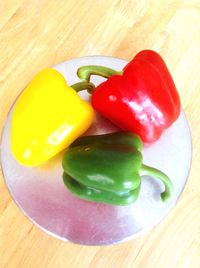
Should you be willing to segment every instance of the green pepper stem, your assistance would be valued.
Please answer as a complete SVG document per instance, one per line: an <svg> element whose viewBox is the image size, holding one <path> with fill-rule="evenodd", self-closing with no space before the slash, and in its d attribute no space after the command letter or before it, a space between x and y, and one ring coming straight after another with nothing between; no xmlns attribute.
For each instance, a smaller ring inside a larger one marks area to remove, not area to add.
<svg viewBox="0 0 200 268"><path fill-rule="evenodd" d="M157 178L161 180L165 186L165 191L161 193L161 198L164 202L168 200L171 196L173 189L173 185L171 181L167 175L159 170L155 168L148 166L147 166L143 164L141 167L140 174L141 176L145 175Z"/></svg>
<svg viewBox="0 0 200 268"><path fill-rule="evenodd" d="M89 91L87 92L91 94L95 87L95 85L93 83L84 81L85 82L79 82L74 84L69 87L71 87L77 92L84 90L85 90Z"/></svg>
<svg viewBox="0 0 200 268"><path fill-rule="evenodd" d="M82 80L89 82L90 80L91 75L96 75L101 76L107 78L108 78L113 75L122 75L123 72L121 71L117 71L113 69L107 67L95 65L89 65L87 66L83 66L78 69L77 72L78 77Z"/></svg>

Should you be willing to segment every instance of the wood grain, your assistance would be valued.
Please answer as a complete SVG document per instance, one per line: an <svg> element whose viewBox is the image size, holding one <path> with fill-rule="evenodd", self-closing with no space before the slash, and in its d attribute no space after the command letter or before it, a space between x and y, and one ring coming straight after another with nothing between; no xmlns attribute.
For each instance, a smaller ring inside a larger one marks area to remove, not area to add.
<svg viewBox="0 0 200 268"><path fill-rule="evenodd" d="M131 0L86 0L67 0L0 0L0 122L1 130L7 114L16 97L35 74L41 69L75 57L86 55L110 55L130 60L138 51L147 48L156 50L163 56L173 76L181 97L182 103L191 128L193 141L193 161L188 183L177 205L163 222L147 234L137 239L118 245L103 247L89 247L65 243L49 236L37 228L25 217L12 200L1 175L0 180L0 267L7 268L37 268L89 267L94 268L106 267L125 268L169 268L200 268L200 185L199 181L200 167L200 143L199 139L200 131L200 93L199 89L200 81L200 0L194 0Z"/></svg>

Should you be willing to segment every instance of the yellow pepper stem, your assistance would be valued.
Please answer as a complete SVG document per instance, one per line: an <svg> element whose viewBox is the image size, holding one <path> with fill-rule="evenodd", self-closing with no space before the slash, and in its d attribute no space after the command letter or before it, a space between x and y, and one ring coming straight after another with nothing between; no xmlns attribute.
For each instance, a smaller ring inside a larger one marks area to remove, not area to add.
<svg viewBox="0 0 200 268"><path fill-rule="evenodd" d="M95 87L95 85L93 83L84 81L85 82L82 82L76 83L70 86L77 92L84 90L85 90L89 91L87 92L91 94Z"/></svg>

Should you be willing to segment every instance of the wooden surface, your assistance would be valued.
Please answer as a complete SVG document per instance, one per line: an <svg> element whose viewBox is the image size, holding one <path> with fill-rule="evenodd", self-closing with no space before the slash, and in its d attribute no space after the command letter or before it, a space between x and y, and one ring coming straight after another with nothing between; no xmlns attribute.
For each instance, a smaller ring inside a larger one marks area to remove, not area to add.
<svg viewBox="0 0 200 268"><path fill-rule="evenodd" d="M130 60L138 51L149 48L158 51L164 58L172 74L180 94L182 105L185 111L191 128L193 141L193 161L188 183L177 205L162 223L145 235L132 241L117 245L104 247L89 247L65 243L51 237L37 228L24 216L11 198L1 175L0 180L0 268L19 268L60 268L69 267L73 268L84 267L98 268L102 267L139 268L200 268L200 148L200 24L200 0L126 0L122 1L112 0L26 0L0 0L0 126L1 130L7 114L15 98L35 74L41 69L75 57L86 55L110 55Z"/></svg>

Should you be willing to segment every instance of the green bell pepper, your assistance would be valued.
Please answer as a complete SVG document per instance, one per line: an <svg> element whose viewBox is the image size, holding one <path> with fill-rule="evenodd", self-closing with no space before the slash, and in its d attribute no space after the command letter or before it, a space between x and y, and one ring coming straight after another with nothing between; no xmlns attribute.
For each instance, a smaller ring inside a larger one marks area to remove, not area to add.
<svg viewBox="0 0 200 268"><path fill-rule="evenodd" d="M162 172L154 168L142 164L142 142L138 135L125 132L117 132L113 133L93 136L87 136L77 139L68 149L65 153L62 164L64 171L63 180L68 189L74 194L83 199L92 201L117 205L125 205L130 204L137 200L140 190L141 180L141 176L146 175L158 178L165 184L165 191L161 195L162 200L165 201L170 197L173 187L169 178Z"/></svg>
<svg viewBox="0 0 200 268"><path fill-rule="evenodd" d="M64 183L70 191L80 198L92 201L103 203L107 203L117 205L124 205L132 203L137 200L139 193L140 189L140 185L135 189L131 191L117 192L115 192L107 190L102 190L95 188L90 187L82 184L70 177L68 174L64 173L63 175Z"/></svg>

